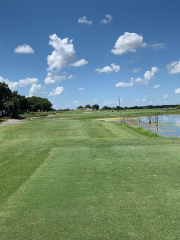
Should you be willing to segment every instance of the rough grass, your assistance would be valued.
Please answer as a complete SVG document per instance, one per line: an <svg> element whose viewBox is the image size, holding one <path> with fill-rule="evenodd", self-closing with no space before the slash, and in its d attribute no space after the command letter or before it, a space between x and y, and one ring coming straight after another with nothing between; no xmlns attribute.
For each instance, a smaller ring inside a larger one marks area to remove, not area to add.
<svg viewBox="0 0 180 240"><path fill-rule="evenodd" d="M144 135L151 137L161 137L163 136L154 133L148 130L146 130L141 127L135 127L129 126L129 127L138 132Z"/></svg>
<svg viewBox="0 0 180 240"><path fill-rule="evenodd" d="M0 239L14 240L19 239L47 240L52 239L141 239L179 239L180 231L179 227L180 221L179 211L180 203L180 176L179 147L180 139L154 138L143 135L124 125L115 124L94 120L79 120L37 119L32 121L27 121L23 124L4 126L0 128L0 198L1 202L0 213Z"/></svg>
<svg viewBox="0 0 180 240"><path fill-rule="evenodd" d="M142 134L143 135L151 137L161 137L163 136L154 133L148 130L146 130L141 127L135 127L127 125L127 127L132 129L137 132ZM125 124L121 123L111 122L113 124L117 124L121 126L121 127Z"/></svg>

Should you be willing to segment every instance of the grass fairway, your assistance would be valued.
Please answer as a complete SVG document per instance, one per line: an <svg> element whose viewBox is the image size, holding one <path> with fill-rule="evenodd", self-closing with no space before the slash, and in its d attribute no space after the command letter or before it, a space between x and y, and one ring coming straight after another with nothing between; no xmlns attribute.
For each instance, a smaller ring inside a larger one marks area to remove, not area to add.
<svg viewBox="0 0 180 240"><path fill-rule="evenodd" d="M0 239L13 240L41 240L102 239L117 239L174 240L180 238L180 215L179 211L180 205L180 139L174 139L150 137L141 134L126 126L90 119L63 120L59 119L38 119L14 125L0 127Z"/></svg>
<svg viewBox="0 0 180 240"><path fill-rule="evenodd" d="M130 109L126 110L124 109L119 112L116 110L108 110L88 111L79 110L69 111L62 111L53 117L56 118L79 118L86 119L105 118L117 118L125 116L130 116L128 117L135 116L148 116L157 115L157 113L160 115L164 115L164 114L168 115L175 114L180 114L180 110L176 108L171 108L165 109L167 108L161 109L163 108L156 108L158 109L152 108L154 109Z"/></svg>

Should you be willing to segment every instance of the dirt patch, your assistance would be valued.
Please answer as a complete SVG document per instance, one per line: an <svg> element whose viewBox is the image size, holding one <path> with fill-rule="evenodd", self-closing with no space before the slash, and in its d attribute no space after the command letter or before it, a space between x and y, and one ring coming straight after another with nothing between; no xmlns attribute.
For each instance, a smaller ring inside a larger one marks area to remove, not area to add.
<svg viewBox="0 0 180 240"><path fill-rule="evenodd" d="M64 120L67 119L77 119L82 117L63 117L61 118L56 118L59 119L63 120L64 118Z"/></svg>
<svg viewBox="0 0 180 240"><path fill-rule="evenodd" d="M5 121L0 124L0 127L6 125L14 124L23 123L23 121L18 119L10 119L6 121Z"/></svg>
<svg viewBox="0 0 180 240"><path fill-rule="evenodd" d="M49 114L45 117L51 117L56 116L56 114Z"/></svg>

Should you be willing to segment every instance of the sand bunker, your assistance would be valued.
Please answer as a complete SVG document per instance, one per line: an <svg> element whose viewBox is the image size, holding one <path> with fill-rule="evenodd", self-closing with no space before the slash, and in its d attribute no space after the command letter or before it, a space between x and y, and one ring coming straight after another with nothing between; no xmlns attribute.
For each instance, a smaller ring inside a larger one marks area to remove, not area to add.
<svg viewBox="0 0 180 240"><path fill-rule="evenodd" d="M0 127L6 125L13 124L22 123L22 120L16 119L11 119L6 121L5 121L0 124Z"/></svg>

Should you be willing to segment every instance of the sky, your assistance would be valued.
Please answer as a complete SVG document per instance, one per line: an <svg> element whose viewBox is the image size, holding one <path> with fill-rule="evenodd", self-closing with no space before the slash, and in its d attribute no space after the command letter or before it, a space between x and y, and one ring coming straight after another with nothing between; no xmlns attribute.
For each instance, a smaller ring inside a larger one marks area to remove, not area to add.
<svg viewBox="0 0 180 240"><path fill-rule="evenodd" d="M79 106L99 104L100 108L104 106L114 107L119 105L119 98L122 107L171 104L180 104L180 16L179 12L180 6L180 0L77 0L0 0L0 82L6 82L11 90L25 96L36 96L46 98L51 101L54 109L75 109Z"/></svg>

